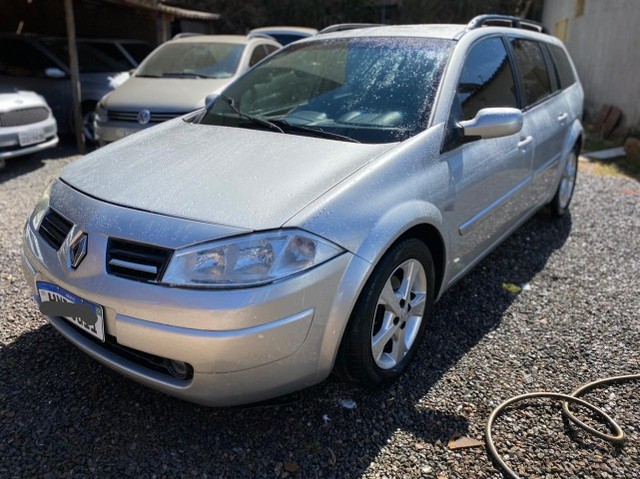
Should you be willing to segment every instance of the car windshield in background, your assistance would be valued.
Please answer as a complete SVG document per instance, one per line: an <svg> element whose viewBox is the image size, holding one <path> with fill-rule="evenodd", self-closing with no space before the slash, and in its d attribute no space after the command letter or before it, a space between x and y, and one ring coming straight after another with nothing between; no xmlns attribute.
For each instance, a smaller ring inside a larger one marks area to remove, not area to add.
<svg viewBox="0 0 640 479"><path fill-rule="evenodd" d="M214 101L199 123L226 126L264 128L264 119L290 134L314 135L326 137L332 134L364 143L384 143L401 141L418 133L426 127L440 78L453 43L449 41L424 38L356 38L348 39L325 40L291 46L267 59L225 90L223 101Z"/></svg>
<svg viewBox="0 0 640 479"><path fill-rule="evenodd" d="M136 77L179 78L215 78L219 79L232 77L237 69L244 48L243 44L205 42L201 43L173 43L167 44L157 50L146 59L136 73Z"/></svg>
<svg viewBox="0 0 640 479"><path fill-rule="evenodd" d="M95 73L120 72L129 70L131 66L124 56L116 49L107 47L107 49L95 48L91 43L77 42L79 69L81 73ZM64 64L68 64L68 47L65 39L48 39L41 41L55 57Z"/></svg>

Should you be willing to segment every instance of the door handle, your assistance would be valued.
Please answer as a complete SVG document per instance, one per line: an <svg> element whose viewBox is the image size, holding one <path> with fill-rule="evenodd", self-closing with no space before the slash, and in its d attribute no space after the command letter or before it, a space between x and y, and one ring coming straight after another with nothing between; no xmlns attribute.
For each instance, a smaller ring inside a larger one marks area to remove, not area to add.
<svg viewBox="0 0 640 479"><path fill-rule="evenodd" d="M530 135L524 138L521 138L519 142L518 143L518 148L523 149L524 149L530 144L533 142L533 136Z"/></svg>
<svg viewBox="0 0 640 479"><path fill-rule="evenodd" d="M568 116L569 115L565 112L558 116L557 120L562 124L563 123L567 120Z"/></svg>

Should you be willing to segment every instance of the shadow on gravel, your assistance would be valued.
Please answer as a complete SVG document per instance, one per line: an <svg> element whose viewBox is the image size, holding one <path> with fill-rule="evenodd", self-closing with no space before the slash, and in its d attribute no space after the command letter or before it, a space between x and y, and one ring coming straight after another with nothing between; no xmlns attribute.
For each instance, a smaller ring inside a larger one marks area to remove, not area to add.
<svg viewBox="0 0 640 479"><path fill-rule="evenodd" d="M30 173L44 166L43 160L54 160L60 158L67 157L76 154L75 147L68 141L64 141L61 139L60 143L55 147L35 154L16 157L5 160L5 166L0 168L0 185L3 183L16 177Z"/></svg>
<svg viewBox="0 0 640 479"><path fill-rule="evenodd" d="M415 450L393 446L395 434L411 434L414 439L402 443L439 443L442 448L453 433L467 434L469 425L456 403L439 402L437 408L424 399L448 370L502 321L505 311L516 297L501 288L503 282L525 284L543 269L549 257L563 245L571 229L570 216L553 222L540 214L528 222L441 299L435 310L435 317L419 354L406 375L388 391L372 393L355 389L332 378L297 395L297 401L275 407L209 409L167 397L119 376L81 353L48 326L22 336L0 351L0 453L3 459L0 471L23 477L39 473L142 477L161 476L224 477L279 477L285 462L288 469L301 469L294 477L359 477L386 446L401 461ZM354 398L358 407L352 411L338 406L339 399ZM459 388L472 388L474 378L460 378Z"/></svg>

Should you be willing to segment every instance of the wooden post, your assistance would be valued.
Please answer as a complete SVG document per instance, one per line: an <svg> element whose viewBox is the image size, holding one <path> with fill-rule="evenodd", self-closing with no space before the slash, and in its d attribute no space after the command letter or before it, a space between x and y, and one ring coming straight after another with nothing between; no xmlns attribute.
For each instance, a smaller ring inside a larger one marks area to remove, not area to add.
<svg viewBox="0 0 640 479"><path fill-rule="evenodd" d="M79 68L76 39L75 23L73 7L73 0L64 0L65 15L69 56L69 62L71 81L73 108L74 127L78 153L85 154L85 140L83 130L83 121L81 103L81 86L79 74Z"/></svg>

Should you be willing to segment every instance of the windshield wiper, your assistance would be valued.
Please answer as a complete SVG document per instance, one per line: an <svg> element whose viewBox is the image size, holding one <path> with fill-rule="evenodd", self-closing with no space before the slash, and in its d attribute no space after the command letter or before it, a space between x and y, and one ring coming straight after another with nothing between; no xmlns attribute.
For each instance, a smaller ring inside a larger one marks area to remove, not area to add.
<svg viewBox="0 0 640 479"><path fill-rule="evenodd" d="M160 76L165 77L170 77L181 78L185 77L192 78L211 78L208 76L204 75L195 73L187 72L167 72L169 73L164 73Z"/></svg>
<svg viewBox="0 0 640 479"><path fill-rule="evenodd" d="M355 143L361 143L361 142L351 137L344 135L328 131L321 128L317 128L306 126L292 124L287 121L283 119L277 120L272 120L274 124L278 125L279 124L284 125L285 129L293 131L297 131L309 133L314 136L316 136L331 139L336 139L343 140Z"/></svg>
<svg viewBox="0 0 640 479"><path fill-rule="evenodd" d="M142 74L136 74L133 76L140 78L160 78L162 77L158 75Z"/></svg>
<svg viewBox="0 0 640 479"><path fill-rule="evenodd" d="M263 118L251 115L244 112L239 109L233 99L228 97L224 95L220 95L217 97L230 106L238 115L251 121L266 127L270 129L279 131L281 133L285 133L283 129L274 123Z"/></svg>

